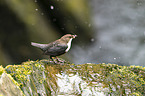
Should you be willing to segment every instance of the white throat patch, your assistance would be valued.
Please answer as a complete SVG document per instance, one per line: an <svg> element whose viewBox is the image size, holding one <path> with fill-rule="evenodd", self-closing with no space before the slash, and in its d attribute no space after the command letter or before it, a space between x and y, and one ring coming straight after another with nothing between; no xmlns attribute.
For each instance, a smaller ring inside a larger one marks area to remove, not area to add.
<svg viewBox="0 0 145 96"><path fill-rule="evenodd" d="M71 43L73 38L71 38L67 44L68 48L64 51L67 52L68 52L71 46Z"/></svg>

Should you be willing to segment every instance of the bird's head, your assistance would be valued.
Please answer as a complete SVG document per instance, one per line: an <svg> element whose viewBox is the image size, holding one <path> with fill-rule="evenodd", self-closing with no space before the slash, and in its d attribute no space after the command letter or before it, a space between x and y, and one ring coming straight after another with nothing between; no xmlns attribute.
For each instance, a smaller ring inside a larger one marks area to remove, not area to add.
<svg viewBox="0 0 145 96"><path fill-rule="evenodd" d="M78 36L76 35L67 34L65 35L62 37L61 36L61 40L68 42L67 43L72 39L76 38Z"/></svg>

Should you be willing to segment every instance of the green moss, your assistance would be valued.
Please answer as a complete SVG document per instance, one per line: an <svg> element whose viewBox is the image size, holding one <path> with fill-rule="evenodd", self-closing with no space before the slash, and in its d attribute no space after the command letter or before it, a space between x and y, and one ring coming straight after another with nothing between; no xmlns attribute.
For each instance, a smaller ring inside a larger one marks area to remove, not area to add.
<svg viewBox="0 0 145 96"><path fill-rule="evenodd" d="M3 72L4 74L5 70L2 66L1 64L0 69L0 76L1 76Z"/></svg>
<svg viewBox="0 0 145 96"><path fill-rule="evenodd" d="M9 65L5 68L7 72L8 73L13 77L15 78L13 79L17 79L16 80L19 84L19 86L23 87L24 83L25 83L31 80L28 78L31 74L33 70L34 72L34 68L39 69L41 72L42 70L42 68L40 62L36 61L27 61L29 62L25 62L21 65ZM40 82L42 82L41 80Z"/></svg>
<svg viewBox="0 0 145 96"><path fill-rule="evenodd" d="M5 67L7 68L5 68L7 72L8 73L16 80L21 88L25 85L23 84L26 84L26 82L30 82L30 79L33 79L28 77L32 76L30 75L35 76L33 75L37 76L37 78L40 84L41 83L45 80L44 79L42 76L42 72L44 72L44 66L42 62L37 60L38 61L31 61L23 62L22 65L9 65Z"/></svg>
<svg viewBox="0 0 145 96"><path fill-rule="evenodd" d="M10 65L6 67L6 71L13 77L15 78L13 79L17 79L16 80L19 84L19 86L22 86L24 81L28 81L27 76L28 75L30 75L32 70L33 69L29 66L25 65L13 65L15 66Z"/></svg>
<svg viewBox="0 0 145 96"><path fill-rule="evenodd" d="M143 96L143 95L137 92L135 92L129 95L133 96Z"/></svg>
<svg viewBox="0 0 145 96"><path fill-rule="evenodd" d="M139 66L120 66L116 64L104 64L106 63L98 64L90 64L92 63L78 65L72 64L66 62L63 64L53 64L47 60L38 60L36 61L29 61L25 62L21 65L10 65L5 68L7 73L8 73L18 82L18 86L22 87L29 82L36 88L33 89L36 89L40 84L44 84L47 90L53 88L56 90L57 90L57 85L56 78L57 78L55 74L60 74L64 73L68 75L69 76L73 76L77 74L83 80L88 83L88 86L92 86L90 87L96 86L94 82L100 83L104 84L101 86L104 88L108 88L109 90L108 94L114 94L115 96L124 95L124 94L129 95L134 95L138 96L141 94L145 94L144 89L145 91L145 67ZM128 90L130 91L125 91ZM44 75L45 73L45 77Z"/></svg>
<svg viewBox="0 0 145 96"><path fill-rule="evenodd" d="M119 95L128 94L128 95L133 93L136 94L145 94L144 89L145 91L145 67L139 66L119 66L116 64L107 64L104 63L100 64L87 64L75 65L69 64L71 65L65 65L65 70L68 75L73 73L74 74L79 74L79 76L91 86L96 86L91 82L95 82L102 83L104 88L109 88L110 92L109 94ZM69 67L72 66L74 67ZM126 91L127 90L129 91Z"/></svg>
<svg viewBox="0 0 145 96"><path fill-rule="evenodd" d="M141 66L122 66L106 64L106 66L102 65L107 69L105 70L109 70L109 75L107 72L106 75L104 74L106 76L105 79L106 77L104 84L109 87L110 87L111 90L110 84L114 86L117 89L119 90L114 92L116 92L116 95L118 91L122 91L122 94L126 94L126 89L130 89L131 92L129 93L133 92L137 94L137 93L140 94L145 94L144 90L145 88L145 70L144 70L145 68ZM117 88L117 86L120 86L120 88Z"/></svg>

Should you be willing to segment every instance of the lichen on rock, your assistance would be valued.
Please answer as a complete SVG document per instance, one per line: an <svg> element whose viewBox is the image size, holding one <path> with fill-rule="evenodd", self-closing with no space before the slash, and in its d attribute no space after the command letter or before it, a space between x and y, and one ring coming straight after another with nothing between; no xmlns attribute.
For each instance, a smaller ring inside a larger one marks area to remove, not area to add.
<svg viewBox="0 0 145 96"><path fill-rule="evenodd" d="M116 95L114 96L123 95L145 95L144 88L145 90L145 68L141 66L120 66L116 64L92 64L90 63L78 65L72 64L67 62L55 64L51 61L44 59L45 60L30 61L24 62L20 65L9 65L5 68L0 67L0 73L5 73L10 75L18 84L14 83L15 84L19 87L26 96L47 96L68 95L74 95L91 96L89 95L99 96Z"/></svg>

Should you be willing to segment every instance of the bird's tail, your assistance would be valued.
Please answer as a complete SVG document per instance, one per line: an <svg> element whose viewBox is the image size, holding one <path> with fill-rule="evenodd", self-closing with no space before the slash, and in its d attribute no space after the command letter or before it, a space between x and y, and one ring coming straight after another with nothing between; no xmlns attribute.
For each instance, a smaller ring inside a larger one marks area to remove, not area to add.
<svg viewBox="0 0 145 96"><path fill-rule="evenodd" d="M37 47L41 49L43 49L47 46L44 44L42 44L31 42L31 45Z"/></svg>

